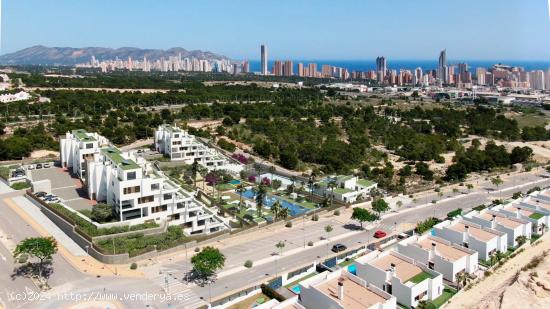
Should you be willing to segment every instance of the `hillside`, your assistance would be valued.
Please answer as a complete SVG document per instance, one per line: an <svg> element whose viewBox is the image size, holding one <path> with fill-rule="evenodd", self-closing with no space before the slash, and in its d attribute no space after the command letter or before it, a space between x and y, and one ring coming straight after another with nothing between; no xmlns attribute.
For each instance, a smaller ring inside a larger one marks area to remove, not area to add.
<svg viewBox="0 0 550 309"><path fill-rule="evenodd" d="M130 57L133 59L141 59L145 57L150 60L155 60L181 54L182 58L190 57L207 60L227 60L230 58L207 51L195 50L190 51L180 47L171 48L166 50L156 49L144 49L129 47L124 47L116 49L100 47L86 47L82 48L64 47L49 47L38 45L0 56L0 64L15 65L73 65L77 63L89 62L92 56L99 60L123 59Z"/></svg>

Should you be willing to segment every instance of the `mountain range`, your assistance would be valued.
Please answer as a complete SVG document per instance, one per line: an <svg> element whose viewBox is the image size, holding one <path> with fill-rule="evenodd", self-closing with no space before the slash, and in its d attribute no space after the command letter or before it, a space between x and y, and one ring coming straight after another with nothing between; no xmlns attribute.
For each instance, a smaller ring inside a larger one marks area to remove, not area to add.
<svg viewBox="0 0 550 309"><path fill-rule="evenodd" d="M38 45L0 56L0 64L11 65L73 65L79 63L89 62L93 55L98 61L107 60L113 60L117 58L125 60L129 58L142 60L144 56L149 60L155 60L181 54L182 58L195 58L205 60L230 60L228 57L207 51L195 50L190 51L180 47L176 47L165 50L159 49L143 49L131 47L122 47L117 49L100 47L86 47L82 48L64 47L49 47Z"/></svg>

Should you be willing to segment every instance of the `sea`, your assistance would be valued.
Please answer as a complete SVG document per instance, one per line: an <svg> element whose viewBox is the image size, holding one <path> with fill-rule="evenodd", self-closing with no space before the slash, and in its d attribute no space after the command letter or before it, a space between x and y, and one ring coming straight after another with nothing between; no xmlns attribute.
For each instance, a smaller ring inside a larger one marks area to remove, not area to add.
<svg viewBox="0 0 550 309"><path fill-rule="evenodd" d="M456 65L459 63L468 63L471 72L475 72L475 69L479 67L489 68L496 64L510 65L516 67L523 67L526 71L537 70L545 70L550 69L550 61L539 61L497 60L493 61L487 60L448 60L448 65ZM321 72L321 66L327 64L332 66L345 68L349 71L368 71L376 69L376 64L374 59L372 60L293 60L294 72L297 72L297 64L301 62L305 65L309 63L317 63L317 69ZM394 70L404 69L413 70L419 67L426 71L436 69L438 64L437 59L433 60L394 60L388 59L387 62L388 69L396 69ZM251 72L261 72L261 62L257 60L251 60L249 63ZM268 67L270 71L274 61L268 61Z"/></svg>

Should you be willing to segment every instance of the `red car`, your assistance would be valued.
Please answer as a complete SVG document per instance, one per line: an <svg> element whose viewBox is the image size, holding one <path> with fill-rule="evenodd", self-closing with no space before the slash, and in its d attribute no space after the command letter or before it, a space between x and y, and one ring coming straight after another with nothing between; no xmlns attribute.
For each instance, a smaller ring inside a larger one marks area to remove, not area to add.
<svg viewBox="0 0 550 309"><path fill-rule="evenodd" d="M377 238L382 238L386 236L387 235L386 232L379 230L378 230L374 233L374 237Z"/></svg>

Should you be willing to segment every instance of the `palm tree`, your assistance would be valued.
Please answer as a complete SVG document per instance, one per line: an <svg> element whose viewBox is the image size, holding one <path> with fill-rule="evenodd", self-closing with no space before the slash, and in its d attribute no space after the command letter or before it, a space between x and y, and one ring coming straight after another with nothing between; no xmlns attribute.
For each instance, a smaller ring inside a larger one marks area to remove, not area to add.
<svg viewBox="0 0 550 309"><path fill-rule="evenodd" d="M291 178L290 178L292 182L291 185L292 186L291 189L292 187L291 193L293 193L295 188L296 176L291 176Z"/></svg>
<svg viewBox="0 0 550 309"><path fill-rule="evenodd" d="M491 183L498 189L498 188L503 182L501 178L499 177L501 176L496 176L498 177L495 177L491 179Z"/></svg>
<svg viewBox="0 0 550 309"><path fill-rule="evenodd" d="M270 166L269 168L270 176L270 182L272 185L274 173L276 172L276 168L274 166Z"/></svg>
<svg viewBox="0 0 550 309"><path fill-rule="evenodd" d="M280 200L276 200L274 204L272 205L271 210L273 212L275 219L279 218L282 207L279 201Z"/></svg>
<svg viewBox="0 0 550 309"><path fill-rule="evenodd" d="M462 271L463 272L459 272L456 276L457 286L459 290L466 286L469 282L471 279L471 278L466 272Z"/></svg>
<svg viewBox="0 0 550 309"><path fill-rule="evenodd" d="M290 215L290 212L288 208L282 207L281 206L281 211L280 209L279 214L280 218L285 219Z"/></svg>
<svg viewBox="0 0 550 309"><path fill-rule="evenodd" d="M199 171L199 165L197 160L194 160L191 166L191 171L193 179L193 186L196 190L196 182L197 174Z"/></svg>
<svg viewBox="0 0 550 309"><path fill-rule="evenodd" d="M332 208L334 196L333 192L336 187L336 181L331 179L327 185L327 186L331 191L330 205Z"/></svg>
<svg viewBox="0 0 550 309"><path fill-rule="evenodd" d="M314 177L315 176L311 175L308 180L308 184L310 191L310 199L312 199L313 191L314 183L315 185Z"/></svg>
<svg viewBox="0 0 550 309"><path fill-rule="evenodd" d="M262 208L264 204L264 200L266 196L267 192L266 188L264 184L260 183L256 189L255 191L256 195L255 199L257 208L258 216L259 217L263 216L262 215Z"/></svg>
<svg viewBox="0 0 550 309"><path fill-rule="evenodd" d="M243 184L239 184L236 189L236 191L239 195L239 207L242 207L242 203L243 195L246 190L244 185Z"/></svg>

